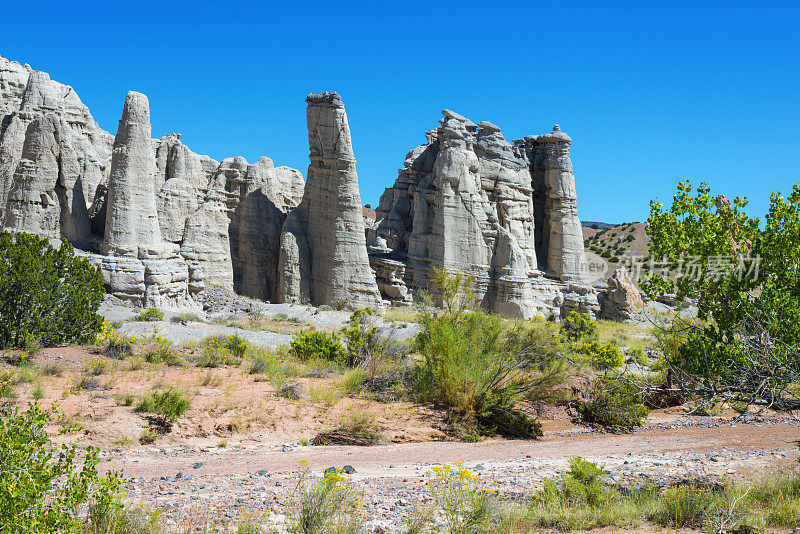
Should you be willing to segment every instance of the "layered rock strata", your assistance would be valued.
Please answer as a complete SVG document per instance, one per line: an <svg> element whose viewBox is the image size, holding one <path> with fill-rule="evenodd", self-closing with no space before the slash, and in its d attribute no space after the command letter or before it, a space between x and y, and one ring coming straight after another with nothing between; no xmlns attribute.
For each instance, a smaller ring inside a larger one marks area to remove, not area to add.
<svg viewBox="0 0 800 534"><path fill-rule="evenodd" d="M310 161L303 198L298 207L290 212L283 225L278 266L278 300L285 302L306 302L316 305L325 304L352 308L369 307L380 311L383 307L375 276L370 267L366 249L364 221L349 126L341 97L336 93L311 94L306 99Z"/></svg>
<svg viewBox="0 0 800 534"><path fill-rule="evenodd" d="M486 121L476 124L451 110L445 110L439 128L426 132L427 142L409 152L395 184L384 192L376 212L376 224L367 231L371 263L376 272L381 293L390 300L408 300L419 291L432 291L431 281L438 267L471 276L473 288L484 307L508 316L529 318L534 315L560 315L568 309L582 309L593 314L597 308L596 293L590 286L581 283L581 265L585 263L569 149L569 138L555 126L551 134L530 137L512 144L505 140L499 127Z"/></svg>

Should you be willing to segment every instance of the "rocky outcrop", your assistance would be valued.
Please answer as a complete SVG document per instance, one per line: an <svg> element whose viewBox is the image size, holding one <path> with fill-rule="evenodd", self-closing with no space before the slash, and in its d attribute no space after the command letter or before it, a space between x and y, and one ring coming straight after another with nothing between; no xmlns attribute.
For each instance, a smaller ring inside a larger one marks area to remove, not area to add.
<svg viewBox="0 0 800 534"><path fill-rule="evenodd" d="M581 295L575 288L582 288L590 301L596 294L590 287L580 284L580 272L576 266L582 261L577 251L574 259L561 257L574 251L575 223L580 234L569 153L554 139L570 139L561 133L545 136L539 149L536 136L513 144L505 140L499 127L485 120L477 124L449 110L444 110L440 128L426 132L427 142L409 153L394 185L386 190L376 211L376 224L367 232L371 262L377 274L379 287L384 296L393 300L408 300L413 293L429 289L436 267L471 276L476 294L484 307L512 317L561 314L567 294ZM531 173L540 171L544 185L538 189L545 195L540 199ZM541 201L541 209L536 209L535 201ZM575 304L588 309L591 304ZM550 143L560 148L550 150Z"/></svg>
<svg viewBox="0 0 800 534"><path fill-rule="evenodd" d="M618 268L612 277L608 279L608 289L600 294L599 298L600 310L599 316L604 319L621 321L633 319L635 314L643 308L643 301L639 289L631 279L626 268Z"/></svg>
<svg viewBox="0 0 800 534"><path fill-rule="evenodd" d="M382 309L381 297L368 259L365 240L365 228L349 126L342 99L335 92L307 96L307 122L309 133L310 162L302 202L287 216L282 229L278 270L278 300L286 302L308 302L315 305L341 305L352 308L368 307L378 310Z"/></svg>
<svg viewBox="0 0 800 534"><path fill-rule="evenodd" d="M498 126L486 121L477 123L446 109L439 127L426 133L427 142L410 151L396 181L381 198L374 222L363 215L349 125L342 100L336 92L311 95L306 99L310 156L307 184L298 170L276 166L266 156L251 164L241 157L217 160L191 152L176 133L152 140L147 96L129 92L115 138L100 129L71 87L52 81L47 74L0 58L0 224L3 228L66 239L102 269L108 291L143 306L193 307L196 296L208 283L264 300L382 309L384 300L409 303L423 290L430 290L436 267L471 276L474 291L485 308L513 317L562 316L572 311L623 318L634 295L623 280L614 281L598 302L598 290L583 281L585 262L570 150L571 139L556 125L551 132L508 143Z"/></svg>
<svg viewBox="0 0 800 534"><path fill-rule="evenodd" d="M106 220L102 254L91 256L92 261L100 265L107 288L114 295L143 305L164 308L192 306L191 293L203 287L189 283L189 266L179 253L178 245L163 240L158 218L155 183L156 175L155 153L152 149L149 103L145 95L131 91L127 95L117 134L114 141L106 200Z"/></svg>

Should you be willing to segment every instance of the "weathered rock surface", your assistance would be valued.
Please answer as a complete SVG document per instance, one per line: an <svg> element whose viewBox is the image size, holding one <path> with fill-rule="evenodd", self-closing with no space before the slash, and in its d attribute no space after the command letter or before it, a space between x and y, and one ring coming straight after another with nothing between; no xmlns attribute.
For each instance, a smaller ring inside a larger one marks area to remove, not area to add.
<svg viewBox="0 0 800 534"><path fill-rule="evenodd" d="M600 310L599 316L604 319L621 321L633 319L636 312L642 310L643 302L639 289L630 278L627 269L619 267L608 281L608 290L600 294L599 298Z"/></svg>
<svg viewBox="0 0 800 534"><path fill-rule="evenodd" d="M435 267L472 276L476 293L484 307L512 317L561 314L563 309L574 307L585 309L591 313L596 306L596 293L586 285L581 286L579 266L583 248L569 153L561 145L569 139L562 132L541 138L559 149L539 148L535 137L512 145L504 139L499 127L486 121L476 124L451 110L444 110L440 128L426 132L427 143L410 151L394 185L386 190L376 211L376 224L367 231L370 255L382 294L391 300L408 300L411 293L430 289ZM543 184L537 189L531 174L540 170ZM535 153L537 158L534 165L528 156ZM576 232L581 251L575 250ZM573 293L575 298L565 300L565 295ZM535 203L541 200L538 211Z"/></svg>
<svg viewBox="0 0 800 534"><path fill-rule="evenodd" d="M577 197L574 174L570 154L571 138L560 130L559 124L554 126L551 133L543 135L525 137L525 146L530 165L533 184L537 234L537 252L541 269L564 280L572 280L580 278L586 271L586 262L582 232L577 210Z"/></svg>
<svg viewBox="0 0 800 534"><path fill-rule="evenodd" d="M107 178L113 137L100 129L71 87L52 81L46 73L33 70L28 66L0 58L0 224L7 229L32 231L51 238L65 237L78 245L85 245L90 237L90 217L97 190Z"/></svg>
<svg viewBox="0 0 800 534"><path fill-rule="evenodd" d="M342 99L334 92L307 96L307 122L309 133L310 162L304 194L301 203L287 216L282 229L278 270L278 300L284 302L308 302L315 305L343 305L350 308L369 307L378 310L383 308L380 294L367 255L363 215L349 126Z"/></svg>

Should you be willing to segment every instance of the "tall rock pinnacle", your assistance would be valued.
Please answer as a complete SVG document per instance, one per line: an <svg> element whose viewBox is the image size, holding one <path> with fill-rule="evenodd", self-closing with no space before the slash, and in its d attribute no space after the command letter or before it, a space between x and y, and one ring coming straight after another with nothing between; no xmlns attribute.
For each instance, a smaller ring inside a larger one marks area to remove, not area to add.
<svg viewBox="0 0 800 534"><path fill-rule="evenodd" d="M570 155L571 138L556 124L550 133L537 136L529 141L529 147L532 152L532 169L537 231L537 244L537 255L540 265L544 265L547 271L563 280L577 280L585 273L586 262L581 224L578 215L574 173Z"/></svg>
<svg viewBox="0 0 800 534"><path fill-rule="evenodd" d="M163 242L158 222L155 183L156 164L151 142L151 132L149 102L144 94L131 91L127 95L117 134L114 141L108 190L104 246L107 253L120 256L139 256L139 246L145 249L157 247Z"/></svg>
<svg viewBox="0 0 800 534"><path fill-rule="evenodd" d="M304 194L300 205L288 215L283 227L278 268L278 300L292 302L307 301L313 304L343 304L351 308L364 307L382 309L382 302L366 251L365 228L349 127L342 99L338 93L326 93L307 96L307 122L309 134L310 162Z"/></svg>

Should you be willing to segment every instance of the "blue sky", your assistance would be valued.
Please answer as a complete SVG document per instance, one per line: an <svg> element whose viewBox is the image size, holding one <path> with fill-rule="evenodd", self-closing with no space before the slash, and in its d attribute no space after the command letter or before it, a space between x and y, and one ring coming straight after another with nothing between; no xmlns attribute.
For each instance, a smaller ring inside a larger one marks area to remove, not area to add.
<svg viewBox="0 0 800 534"><path fill-rule="evenodd" d="M548 131L555 121L571 136L581 219L617 222L646 219L649 199L670 200L679 179L707 180L716 192L749 197L753 213L764 214L771 190L788 191L800 178L800 2L487 2L226 2L44 2L5 4L0 55L49 72L54 79L73 86L103 128L115 133L127 90L144 91L150 98L154 137L177 131L193 151L220 159L241 154L251 162L263 155L306 172L308 163L304 97L310 92L338 91L345 101L354 143L363 202L376 205L382 190L392 184L408 150L424 141L423 131L437 126L442 107L501 126L507 139Z"/></svg>

